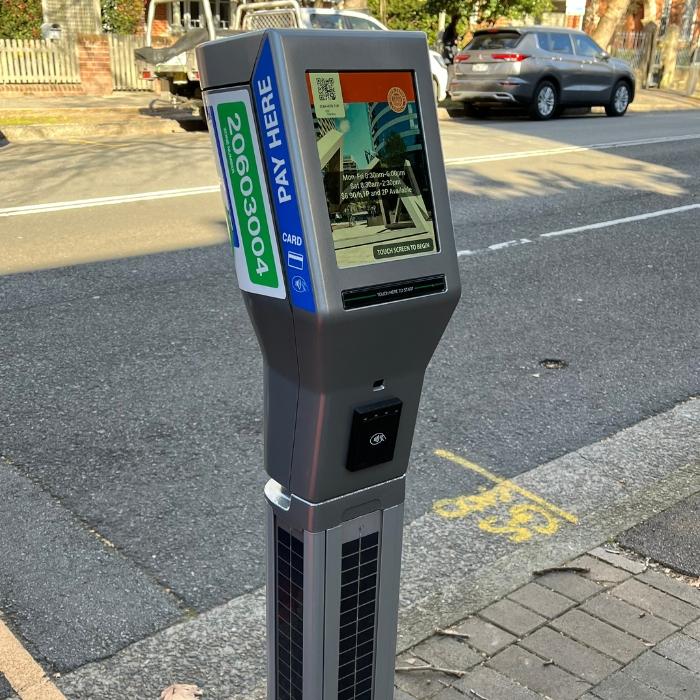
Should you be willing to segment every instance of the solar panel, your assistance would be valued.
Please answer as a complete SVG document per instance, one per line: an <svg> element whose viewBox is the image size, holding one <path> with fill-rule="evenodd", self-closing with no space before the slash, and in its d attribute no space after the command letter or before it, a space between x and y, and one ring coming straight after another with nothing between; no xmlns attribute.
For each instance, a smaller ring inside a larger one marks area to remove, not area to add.
<svg viewBox="0 0 700 700"><path fill-rule="evenodd" d="M379 549L379 533L375 532L347 542L342 545L339 655L338 660L338 700L371 700L373 693L375 642Z"/></svg>
<svg viewBox="0 0 700 700"><path fill-rule="evenodd" d="M276 674L278 700L303 700L303 601L304 579L303 569L304 553L304 542L279 525L276 530L276 573L277 661Z"/></svg>

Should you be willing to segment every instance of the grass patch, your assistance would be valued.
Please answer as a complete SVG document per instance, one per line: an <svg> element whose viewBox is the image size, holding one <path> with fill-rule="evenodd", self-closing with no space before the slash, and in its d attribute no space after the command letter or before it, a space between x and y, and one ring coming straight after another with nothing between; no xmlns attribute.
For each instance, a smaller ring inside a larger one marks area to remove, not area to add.
<svg viewBox="0 0 700 700"><path fill-rule="evenodd" d="M43 125L50 124L63 124L70 123L73 119L67 115L53 115L33 114L25 115L12 113L3 115L0 119L0 127L15 126Z"/></svg>

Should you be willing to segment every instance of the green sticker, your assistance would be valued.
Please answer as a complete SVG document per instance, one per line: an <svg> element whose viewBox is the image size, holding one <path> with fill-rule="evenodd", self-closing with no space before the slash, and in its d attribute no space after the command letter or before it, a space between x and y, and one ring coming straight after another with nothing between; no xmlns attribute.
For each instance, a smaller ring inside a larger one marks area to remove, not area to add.
<svg viewBox="0 0 700 700"><path fill-rule="evenodd" d="M251 128L249 113L246 103L239 101L217 104L217 113L227 173L235 209L239 235L249 278L253 284L271 288L281 287L274 247L276 243L271 234L270 218L261 182L260 165L253 142L254 134Z"/></svg>

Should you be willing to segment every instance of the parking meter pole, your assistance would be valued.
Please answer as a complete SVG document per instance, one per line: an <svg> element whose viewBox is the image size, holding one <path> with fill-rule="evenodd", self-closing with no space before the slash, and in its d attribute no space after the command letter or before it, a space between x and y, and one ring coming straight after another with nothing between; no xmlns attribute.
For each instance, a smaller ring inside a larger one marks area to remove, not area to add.
<svg viewBox="0 0 700 700"><path fill-rule="evenodd" d="M204 101L220 176L238 282L262 351L265 380L265 466L266 472L268 698L276 700L388 700L392 697L406 472L425 370L460 296L460 284L425 36L419 33L266 30L206 43L198 49Z"/></svg>
<svg viewBox="0 0 700 700"><path fill-rule="evenodd" d="M403 481L403 477L393 483L377 486L363 494L353 494L333 502L311 505L285 493L275 481L269 481L265 489L268 505L268 650L269 656L268 697L277 697L278 674L290 679L292 687L301 690L303 699L335 698L352 687L358 697L373 689L375 698L392 698L403 518ZM399 503L383 508L374 508L360 517L343 517L360 503L365 511L368 498L376 504ZM323 664L326 659L338 660L331 673Z"/></svg>

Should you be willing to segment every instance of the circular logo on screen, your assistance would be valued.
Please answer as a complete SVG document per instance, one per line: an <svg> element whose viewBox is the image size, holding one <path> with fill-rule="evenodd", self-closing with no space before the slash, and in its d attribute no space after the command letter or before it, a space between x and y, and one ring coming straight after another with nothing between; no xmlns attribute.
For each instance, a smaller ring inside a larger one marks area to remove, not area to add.
<svg viewBox="0 0 700 700"><path fill-rule="evenodd" d="M392 87L388 92L387 98L389 106L394 112L399 113L403 112L405 110L407 103L407 98L405 93L400 87Z"/></svg>

